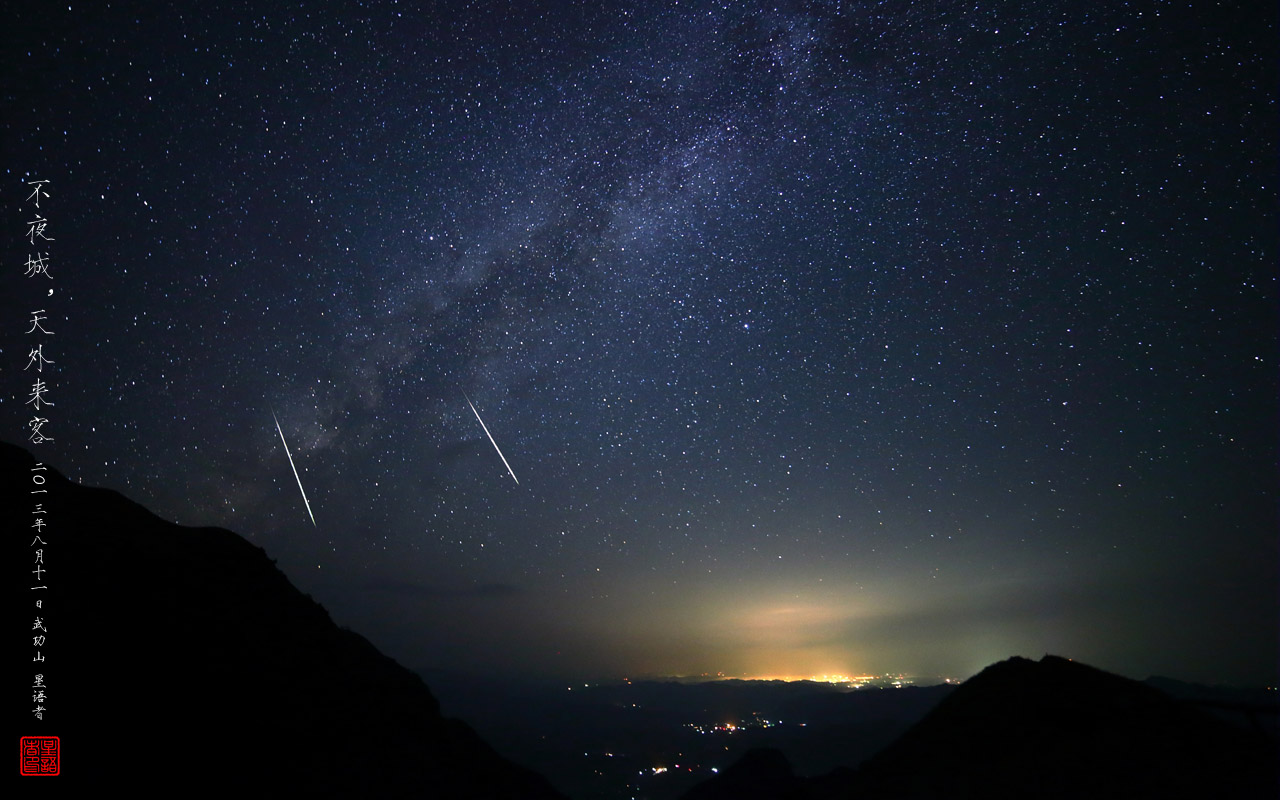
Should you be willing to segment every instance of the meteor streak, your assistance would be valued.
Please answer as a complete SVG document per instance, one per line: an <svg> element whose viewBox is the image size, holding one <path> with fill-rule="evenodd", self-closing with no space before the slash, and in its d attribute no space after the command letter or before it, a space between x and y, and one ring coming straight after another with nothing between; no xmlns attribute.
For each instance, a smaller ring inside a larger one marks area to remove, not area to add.
<svg viewBox="0 0 1280 800"><path fill-rule="evenodd" d="M512 478L518 486L519 482L509 464L489 431L474 406L464 392L464 396L484 431L495 448Z"/></svg>
<svg viewBox="0 0 1280 800"><path fill-rule="evenodd" d="M273 421L274 420L288 459L296 479L310 518L313 523L313 528L317 526L299 476L288 448L280 425L272 408Z"/></svg>

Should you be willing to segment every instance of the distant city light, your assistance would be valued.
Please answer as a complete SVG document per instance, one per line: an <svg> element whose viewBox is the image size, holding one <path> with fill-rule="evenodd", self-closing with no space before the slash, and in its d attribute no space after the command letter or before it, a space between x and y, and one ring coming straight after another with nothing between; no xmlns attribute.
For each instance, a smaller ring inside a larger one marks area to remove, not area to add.
<svg viewBox="0 0 1280 800"><path fill-rule="evenodd" d="M901 673L887 673L882 675L863 675L827 674L803 676L797 675L744 675L735 679L746 681L811 682L838 685L851 689L857 689L867 687L898 687L915 684L915 680ZM723 678L723 673L717 674Z"/></svg>

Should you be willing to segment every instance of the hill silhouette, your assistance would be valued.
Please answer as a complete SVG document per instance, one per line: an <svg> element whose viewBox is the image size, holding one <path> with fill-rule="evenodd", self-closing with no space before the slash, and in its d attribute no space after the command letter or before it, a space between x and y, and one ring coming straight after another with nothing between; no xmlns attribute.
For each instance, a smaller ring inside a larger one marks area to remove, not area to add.
<svg viewBox="0 0 1280 800"><path fill-rule="evenodd" d="M49 688L46 719L35 720L25 695L9 703L19 736L55 735L61 738L62 774L46 783L47 792L75 786L179 794L212 787L245 791L252 796L293 796L491 798L561 798L546 779L502 758L463 723L442 717L435 697L419 677L377 651L365 638L334 625L325 609L293 587L262 550L229 530L185 527L166 522L116 492L75 485L51 468L44 470L46 495L29 495L35 460L23 449L0 442L0 519L9 538L10 562L27 572L33 558L32 505L43 502L46 593L30 591L30 575L14 576L21 629L30 631L35 597L43 598L47 630L43 663L32 664Z"/></svg>
<svg viewBox="0 0 1280 800"><path fill-rule="evenodd" d="M915 797L944 795L952 797L1275 797L1275 743L1223 723L1147 685L1060 657L1046 656L1038 662L1016 657L990 666L965 683L903 737L864 764L859 773L867 795Z"/></svg>
<svg viewBox="0 0 1280 800"><path fill-rule="evenodd" d="M795 778L779 753L751 752L732 768L688 792L686 800L771 798L885 800L889 798L1072 798L1275 797L1277 785L1276 744L1272 737L1223 722L1150 686L1059 657L1046 656L1038 662L1018 657L994 664L961 685L900 738L855 770L843 770L818 778Z"/></svg>

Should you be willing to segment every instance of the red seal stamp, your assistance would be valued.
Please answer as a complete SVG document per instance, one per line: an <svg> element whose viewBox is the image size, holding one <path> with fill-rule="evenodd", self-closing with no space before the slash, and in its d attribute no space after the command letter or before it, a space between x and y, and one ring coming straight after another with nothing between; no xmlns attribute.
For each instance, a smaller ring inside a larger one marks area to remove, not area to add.
<svg viewBox="0 0 1280 800"><path fill-rule="evenodd" d="M20 774L46 776L59 774L60 768L60 744L59 737L53 736L35 736L20 738Z"/></svg>

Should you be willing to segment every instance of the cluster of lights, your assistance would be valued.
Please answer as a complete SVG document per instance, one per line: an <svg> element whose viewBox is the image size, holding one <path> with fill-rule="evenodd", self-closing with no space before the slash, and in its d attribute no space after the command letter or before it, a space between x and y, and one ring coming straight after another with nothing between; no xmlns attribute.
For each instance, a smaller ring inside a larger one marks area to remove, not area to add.
<svg viewBox="0 0 1280 800"><path fill-rule="evenodd" d="M735 723L731 722L715 725L701 725L694 723L686 723L685 727L691 728L700 734L729 733L729 734L753 728L760 729L770 728L781 724L781 720L775 721L761 718L757 715L749 721Z"/></svg>
<svg viewBox="0 0 1280 800"><path fill-rule="evenodd" d="M852 689L878 685L899 687L914 684L913 680L899 674L853 676L841 674L825 674L808 676L763 676L745 677L740 680L759 681L799 682L804 681L840 685Z"/></svg>
<svg viewBox="0 0 1280 800"><path fill-rule="evenodd" d="M666 773L670 770L664 766L656 766L650 768L647 773L643 770L638 773L641 776L654 776ZM714 767L708 768L711 773L718 773L718 768ZM694 771L694 767L686 766L685 770L690 772ZM681 769L679 764L674 764L672 768L678 770Z"/></svg>

